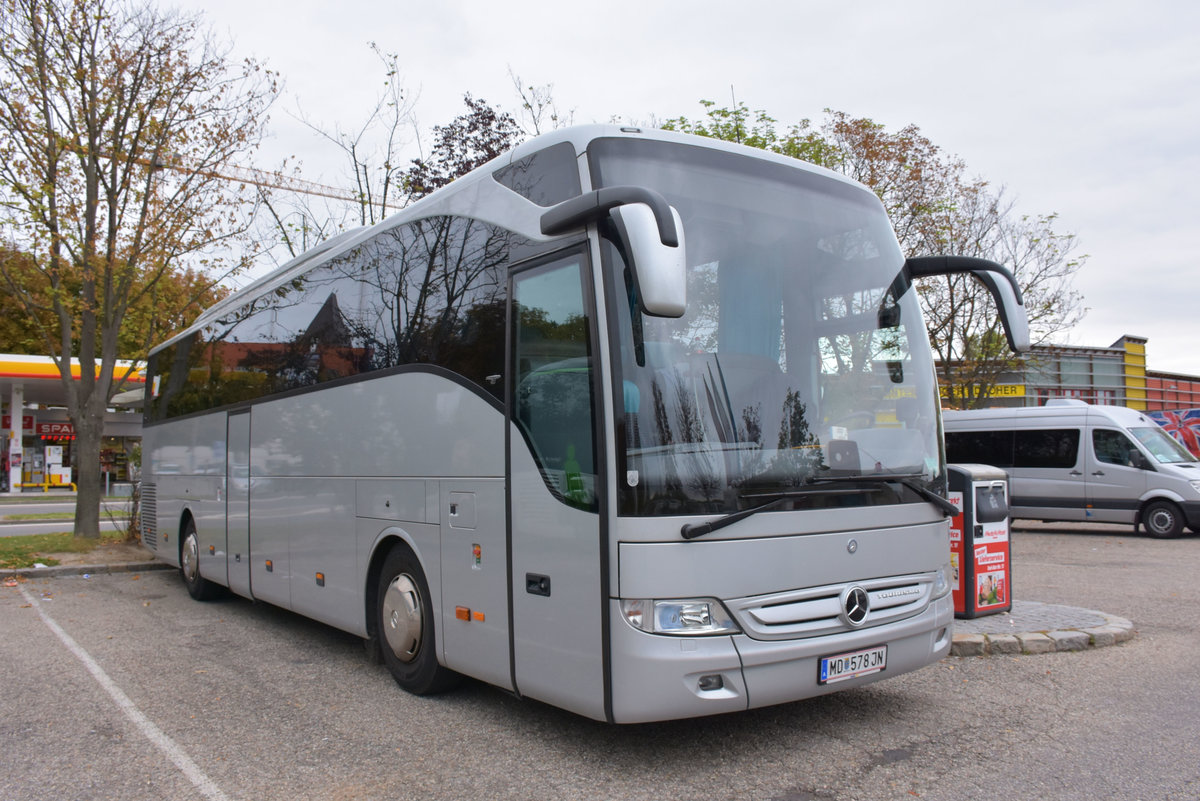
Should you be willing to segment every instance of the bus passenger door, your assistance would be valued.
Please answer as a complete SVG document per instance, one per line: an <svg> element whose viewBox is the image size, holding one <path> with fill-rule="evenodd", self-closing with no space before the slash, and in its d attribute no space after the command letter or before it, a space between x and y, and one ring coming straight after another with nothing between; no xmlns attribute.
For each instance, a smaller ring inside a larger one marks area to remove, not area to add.
<svg viewBox="0 0 1200 801"><path fill-rule="evenodd" d="M234 593L251 598L250 573L249 503L250 475L250 427L251 415L249 409L228 414L227 421L226 473L224 482L226 487L226 560L228 571L228 586Z"/></svg>
<svg viewBox="0 0 1200 801"><path fill-rule="evenodd" d="M582 251L513 273L510 295L509 410L508 443L514 672L517 692L595 718L605 718L604 600L595 436L597 407L593 320L588 265Z"/></svg>

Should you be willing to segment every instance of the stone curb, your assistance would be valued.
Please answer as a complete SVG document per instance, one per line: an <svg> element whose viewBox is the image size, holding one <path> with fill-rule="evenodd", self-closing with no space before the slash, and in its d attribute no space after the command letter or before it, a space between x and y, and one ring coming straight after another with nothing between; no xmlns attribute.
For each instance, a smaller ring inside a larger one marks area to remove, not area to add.
<svg viewBox="0 0 1200 801"><path fill-rule="evenodd" d="M1077 651L1119 644L1132 639L1136 633L1131 621L1100 612L1093 613L1106 620L1101 626L995 635L972 633L957 633L953 635L951 655L962 657L1001 655L1025 655L1069 651Z"/></svg>
<svg viewBox="0 0 1200 801"><path fill-rule="evenodd" d="M91 575L177 569L165 563L154 561L89 565L62 565L37 568L9 569L0 569L0 580L23 578L30 580L40 578L75 575Z"/></svg>

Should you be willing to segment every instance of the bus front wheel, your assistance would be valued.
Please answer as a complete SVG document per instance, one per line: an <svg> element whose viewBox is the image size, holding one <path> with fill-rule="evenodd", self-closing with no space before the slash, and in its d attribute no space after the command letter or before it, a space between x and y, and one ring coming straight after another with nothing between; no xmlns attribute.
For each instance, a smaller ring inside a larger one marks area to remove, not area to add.
<svg viewBox="0 0 1200 801"><path fill-rule="evenodd" d="M418 695L432 694L451 688L461 677L438 663L435 651L435 628L427 581L415 556L407 546L398 545L392 549L386 558L379 576L377 599L377 629L383 660L396 681L405 690Z"/></svg>
<svg viewBox="0 0 1200 801"><path fill-rule="evenodd" d="M199 547L197 534L194 521L189 518L185 526L181 545L180 560L180 574L191 598L200 601L211 600L219 596L221 590L220 586L203 578L200 573L199 566Z"/></svg>
<svg viewBox="0 0 1200 801"><path fill-rule="evenodd" d="M1159 500L1151 503L1145 508L1142 514L1142 522L1151 536L1157 538L1174 538L1181 535L1184 527L1184 522L1179 509L1172 502Z"/></svg>

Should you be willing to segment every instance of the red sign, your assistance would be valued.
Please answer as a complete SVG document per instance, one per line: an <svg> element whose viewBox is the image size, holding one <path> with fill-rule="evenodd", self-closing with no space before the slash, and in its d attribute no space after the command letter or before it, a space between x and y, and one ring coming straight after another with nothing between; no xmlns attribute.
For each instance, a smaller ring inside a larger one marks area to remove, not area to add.
<svg viewBox="0 0 1200 801"><path fill-rule="evenodd" d="M72 436L76 433L71 423L63 422L58 423L38 423L35 434L41 436L48 436L61 437Z"/></svg>
<svg viewBox="0 0 1200 801"><path fill-rule="evenodd" d="M31 415L22 415L22 424L23 430L28 431L32 430L34 425L34 417ZM7 430L11 429L12 418L10 414L4 414L0 423L0 428Z"/></svg>
<svg viewBox="0 0 1200 801"><path fill-rule="evenodd" d="M965 602L962 585L962 574L965 570L964 553L964 525L963 492L948 492L948 499L957 507L958 512L950 521L951 558L953 575L949 577L951 583L954 605L956 612L965 609Z"/></svg>

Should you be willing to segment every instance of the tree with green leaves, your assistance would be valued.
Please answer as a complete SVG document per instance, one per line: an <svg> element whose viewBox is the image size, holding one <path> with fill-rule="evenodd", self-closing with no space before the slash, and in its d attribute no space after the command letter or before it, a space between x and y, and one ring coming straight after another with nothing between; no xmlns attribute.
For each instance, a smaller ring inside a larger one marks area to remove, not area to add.
<svg viewBox="0 0 1200 801"><path fill-rule="evenodd" d="M785 128L763 110L752 111L743 103L723 109L711 101L701 101L706 113L698 121L681 117L665 121L663 128L740 143L797 158L840 172L871 187L883 203L903 251L910 255L962 255L991 259L1013 269L1023 292L1034 345L1076 325L1086 311L1072 281L1088 257L1076 254L1078 243L1074 234L1055 231L1056 215L1022 215L1004 193L981 179L969 177L963 160L948 155L912 125L893 132L878 122L827 109L821 126L814 127L808 118ZM917 286L949 402L967 406L984 405L1003 375L1018 366L1007 346L990 293L970 275L921 279Z"/></svg>
<svg viewBox="0 0 1200 801"><path fill-rule="evenodd" d="M143 359L149 346L163 341L189 324L196 311L214 304L229 293L228 288L213 283L213 278L201 271L184 267L171 267L144 293L139 286L134 292L139 301L128 309L118 336L118 359L132 361ZM54 313L48 279L31 256L0 247L1 272L17 277L14 284L26 297L19 297L0 280L0 353L44 355L46 351L42 330L51 330L56 341L60 338L56 328L60 321ZM36 324L30 324L30 313L39 315ZM77 347L80 340L77 330L72 339Z"/></svg>
<svg viewBox="0 0 1200 801"><path fill-rule="evenodd" d="M79 490L75 521L76 536L99 536L100 446L105 408L128 376L117 368L124 322L165 287L164 281L185 257L205 254L244 231L247 224L241 186L220 177L220 168L245 156L260 141L268 109L277 92L275 76L255 61L232 61L227 47L214 40L197 18L159 10L137 0L0 0L0 242L28 259L0 262L0 277L22 307L44 350L59 365L69 415L76 431L74 453ZM212 283L239 265L197 257ZM71 355L77 355L83 376L77 382L71 379ZM149 323L143 329L147 349L158 327ZM18 261L25 269L8 269Z"/></svg>

